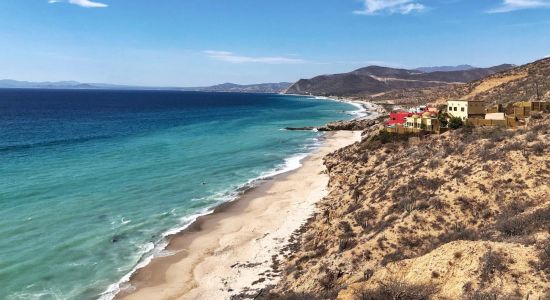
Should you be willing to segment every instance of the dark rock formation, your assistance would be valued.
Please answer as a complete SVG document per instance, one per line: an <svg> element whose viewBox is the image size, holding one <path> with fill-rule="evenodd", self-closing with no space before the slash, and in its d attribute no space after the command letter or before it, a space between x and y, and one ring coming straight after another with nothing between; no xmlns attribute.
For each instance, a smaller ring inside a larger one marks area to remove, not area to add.
<svg viewBox="0 0 550 300"><path fill-rule="evenodd" d="M340 130L349 131L353 131L364 130L373 126L379 122L375 120L363 119L358 119L360 120L342 121L332 122L327 124L324 126L318 128L319 131L342 131Z"/></svg>
<svg viewBox="0 0 550 300"><path fill-rule="evenodd" d="M294 131L310 131L316 129L316 127L306 126L308 127L286 127L285 130Z"/></svg>

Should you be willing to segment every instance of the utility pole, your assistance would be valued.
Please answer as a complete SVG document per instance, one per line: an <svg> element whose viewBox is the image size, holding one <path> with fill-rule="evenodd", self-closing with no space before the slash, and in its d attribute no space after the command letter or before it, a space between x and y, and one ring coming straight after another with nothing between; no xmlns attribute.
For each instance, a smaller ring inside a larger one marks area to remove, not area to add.
<svg viewBox="0 0 550 300"><path fill-rule="evenodd" d="M536 92L537 101L540 101L540 96L539 89L538 80L535 82Z"/></svg>

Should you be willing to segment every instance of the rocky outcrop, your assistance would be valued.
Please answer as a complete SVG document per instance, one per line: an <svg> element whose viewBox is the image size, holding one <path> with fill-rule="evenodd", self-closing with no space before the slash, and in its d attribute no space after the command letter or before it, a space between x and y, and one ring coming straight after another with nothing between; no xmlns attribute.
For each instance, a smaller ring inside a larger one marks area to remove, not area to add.
<svg viewBox="0 0 550 300"><path fill-rule="evenodd" d="M356 119L358 120L330 122L324 126L318 128L319 131L357 131L364 130L377 124L379 121L368 119Z"/></svg>
<svg viewBox="0 0 550 300"><path fill-rule="evenodd" d="M309 127L311 126L303 127L286 127L285 130L294 131L307 131L316 130L324 132L331 131L361 131L366 130L370 128L375 127L375 125L380 124L380 119L375 120L369 119L355 119L357 120L343 121L339 121L327 123L326 125L319 127Z"/></svg>
<svg viewBox="0 0 550 300"><path fill-rule="evenodd" d="M286 127L285 130L294 131L310 131L318 129L316 128L318 127L307 126L305 127Z"/></svg>

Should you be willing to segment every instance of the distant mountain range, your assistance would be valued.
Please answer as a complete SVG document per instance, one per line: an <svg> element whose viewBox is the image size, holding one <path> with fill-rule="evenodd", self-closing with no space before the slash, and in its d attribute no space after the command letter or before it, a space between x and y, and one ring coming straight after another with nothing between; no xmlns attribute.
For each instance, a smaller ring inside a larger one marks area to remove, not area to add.
<svg viewBox="0 0 550 300"><path fill-rule="evenodd" d="M347 73L317 76L311 79L302 79L295 83L284 82L243 85L228 83L204 87L150 87L94 83L83 83L75 81L43 82L36 82L9 80L0 80L0 88L29 88L52 89L107 89L130 90L169 90L215 92L267 93L307 94L329 96L369 96L398 90L424 88L475 81L496 73L511 69L513 65L505 64L489 68L476 68L470 65L426 67L410 70L376 66L370 66Z"/></svg>
<svg viewBox="0 0 550 300"><path fill-rule="evenodd" d="M279 93L283 92L289 88L293 84L289 82L283 82L279 83L267 83L247 85L240 85L231 83L227 83L206 87L184 88L180 90L194 91L213 92L229 92L252 93Z"/></svg>
<svg viewBox="0 0 550 300"><path fill-rule="evenodd" d="M232 92L255 93L279 93L284 91L289 88L292 84L287 82L275 83L267 83L247 85L240 85L231 83L227 83L206 87L148 87L124 85L120 85L96 83L82 83L75 81L43 82L34 82L10 80L0 80L0 88L26 88L49 89L108 89L131 90L171 90L192 91L215 92Z"/></svg>
<svg viewBox="0 0 550 300"><path fill-rule="evenodd" d="M5 79L0 81L0 88L28 88L51 89L126 89L139 88L137 87L122 85L105 84L97 83L82 83L75 81L69 81L47 82L39 82L19 81L13 80Z"/></svg>
<svg viewBox="0 0 550 300"><path fill-rule="evenodd" d="M506 64L501 65L489 68L469 68L465 70L444 71L422 71L433 69L427 68L423 68L414 70L400 69L377 66L371 66L363 68L347 73L317 76L311 79L302 79L292 85L286 92L290 94L310 94L324 96L367 96L402 89L422 88L460 83L465 83L480 79L493 74L511 69L514 65ZM456 67L434 67L433 70L455 68L460 68L465 69L466 65Z"/></svg>

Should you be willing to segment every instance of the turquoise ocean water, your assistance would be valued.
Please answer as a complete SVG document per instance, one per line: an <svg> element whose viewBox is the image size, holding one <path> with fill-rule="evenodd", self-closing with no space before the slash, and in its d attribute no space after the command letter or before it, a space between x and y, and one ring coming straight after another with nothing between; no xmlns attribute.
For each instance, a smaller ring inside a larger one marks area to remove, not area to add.
<svg viewBox="0 0 550 300"><path fill-rule="evenodd" d="M203 214L217 204L233 199L240 188L254 183L257 178L299 167L299 160L319 144L320 132L285 131L281 128L320 125L333 120L352 118L353 106L333 101L284 95L195 93L170 91L124 91L0 90L0 299L88 299L109 298L123 279L141 262L162 250L166 235L182 229L198 215Z"/></svg>

